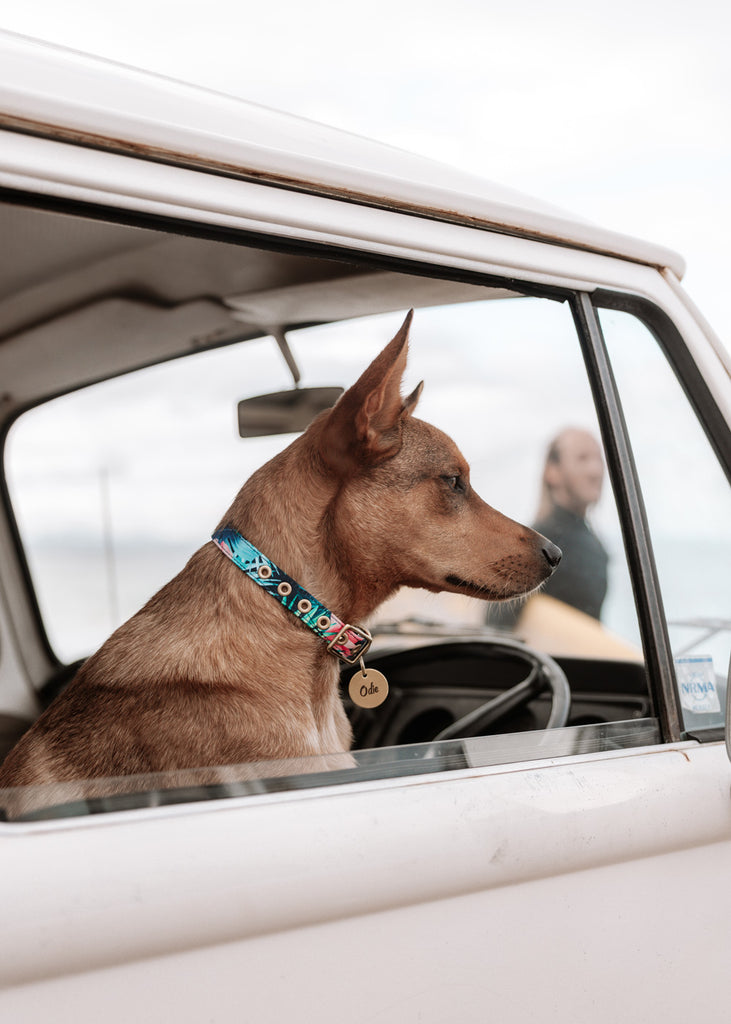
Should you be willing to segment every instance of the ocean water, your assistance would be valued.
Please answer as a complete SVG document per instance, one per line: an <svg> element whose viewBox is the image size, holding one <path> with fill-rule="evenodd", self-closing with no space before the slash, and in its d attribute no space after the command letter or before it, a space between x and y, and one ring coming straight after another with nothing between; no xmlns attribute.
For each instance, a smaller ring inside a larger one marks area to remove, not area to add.
<svg viewBox="0 0 731 1024"><path fill-rule="evenodd" d="M117 547L111 556L98 545L43 542L27 553L50 643L62 661L72 661L93 652L119 624L137 611L161 586L181 570L193 552L195 545L128 543ZM657 562L674 652L678 653L709 631L700 626L680 625L698 620L724 620L731 626L731 543L668 540L656 542ZM386 606L376 620L389 621L408 616L449 623L476 625L484 620L484 602L452 595L433 595L420 591L405 591ZM630 580L621 552L610 550L610 582L603 615L604 625L629 642L639 647L639 635ZM718 674L726 674L731 650L731 627L708 637L691 652L711 655Z"/></svg>

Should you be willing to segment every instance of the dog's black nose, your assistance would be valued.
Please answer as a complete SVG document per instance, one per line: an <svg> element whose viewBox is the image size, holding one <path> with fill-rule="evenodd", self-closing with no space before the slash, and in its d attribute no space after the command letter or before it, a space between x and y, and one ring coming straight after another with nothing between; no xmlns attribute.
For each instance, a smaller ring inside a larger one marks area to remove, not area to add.
<svg viewBox="0 0 731 1024"><path fill-rule="evenodd" d="M560 548L548 540L542 550L543 554L552 569L556 568L560 562L562 557L562 552Z"/></svg>

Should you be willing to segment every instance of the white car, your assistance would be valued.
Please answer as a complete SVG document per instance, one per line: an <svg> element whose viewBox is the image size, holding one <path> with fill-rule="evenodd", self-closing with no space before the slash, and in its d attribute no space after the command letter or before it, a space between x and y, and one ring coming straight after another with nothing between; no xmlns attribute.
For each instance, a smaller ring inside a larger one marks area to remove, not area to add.
<svg viewBox="0 0 731 1024"><path fill-rule="evenodd" d="M731 642L731 361L682 288L683 260L671 251L587 224L543 204L421 158L201 90L10 35L0 36L0 230L0 396L4 493L0 516L0 718L4 755L90 654L205 542L245 477L287 442L316 406L351 384L414 306L409 380L426 382L419 414L453 436L471 463L474 486L487 501L524 523L567 514L592 552L572 555L571 531L564 537L564 585L508 610L467 598L403 590L375 615L370 663L388 674L392 696L377 710L351 709L356 738L354 767L283 775L275 764L259 778L216 787L180 785L173 772L129 795L80 801L53 787L35 793L35 811L0 824L0 902L4 932L0 1016L6 1021L281 1021L354 1022L726 1020L731 939L731 768L724 745L724 711ZM591 487L579 460L567 469L566 428L597 445ZM506 700L495 700L529 674L532 681Z"/></svg>

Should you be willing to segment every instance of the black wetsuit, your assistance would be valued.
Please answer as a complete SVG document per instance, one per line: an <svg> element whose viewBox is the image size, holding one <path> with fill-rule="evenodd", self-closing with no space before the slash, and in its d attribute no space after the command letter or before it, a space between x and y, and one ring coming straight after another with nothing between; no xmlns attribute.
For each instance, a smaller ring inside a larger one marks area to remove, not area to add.
<svg viewBox="0 0 731 1024"><path fill-rule="evenodd" d="M559 506L555 506L550 514L534 524L533 528L559 546L563 553L562 561L544 586L542 592L568 604L596 619L600 618L601 610L607 589L607 574L608 556L601 542L588 525L585 519Z"/></svg>
<svg viewBox="0 0 731 1024"><path fill-rule="evenodd" d="M602 544L583 518L559 506L555 506L549 515L533 524L533 528L560 547L563 554L561 563L540 591L581 611L598 620L606 593L608 556ZM511 602L506 604L488 603L485 620L488 625L500 629L512 630L521 612L521 605Z"/></svg>

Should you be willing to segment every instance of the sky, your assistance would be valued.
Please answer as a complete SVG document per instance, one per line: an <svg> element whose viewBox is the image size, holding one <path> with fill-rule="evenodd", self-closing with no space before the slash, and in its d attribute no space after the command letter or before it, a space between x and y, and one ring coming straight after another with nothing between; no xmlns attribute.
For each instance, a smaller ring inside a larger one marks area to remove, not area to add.
<svg viewBox="0 0 731 1024"><path fill-rule="evenodd" d="M213 5L185 0L125 0L124 4L94 0L24 0L23 4L3 5L1 27L191 82L329 124L432 157L541 198L603 226L650 240L680 251L688 263L685 286L727 346L731 348L731 310L726 300L727 239L731 230L729 106L731 98L731 63L728 59L731 7L716 0L680 4L669 0L616 0L610 5L561 0L529 0L513 5L486 0L372 0L368 5L334 4L329 0L252 4L244 0L219 0Z"/></svg>

